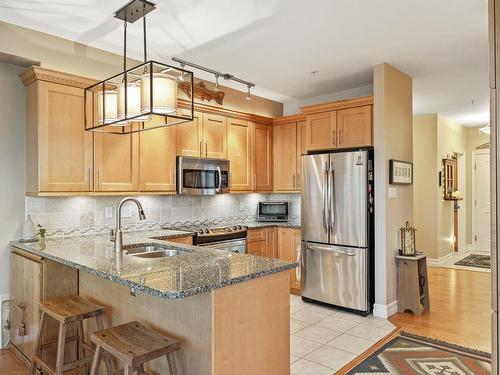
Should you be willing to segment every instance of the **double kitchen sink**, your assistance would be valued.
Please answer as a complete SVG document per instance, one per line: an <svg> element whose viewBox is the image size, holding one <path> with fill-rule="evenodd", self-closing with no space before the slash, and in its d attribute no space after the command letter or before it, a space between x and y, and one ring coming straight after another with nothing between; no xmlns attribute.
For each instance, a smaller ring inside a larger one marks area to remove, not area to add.
<svg viewBox="0 0 500 375"><path fill-rule="evenodd" d="M167 245L160 244L156 243L144 243L142 244L137 244L127 245L123 246L123 250L125 254L140 258L160 258L176 256L190 253L190 250L184 250Z"/></svg>

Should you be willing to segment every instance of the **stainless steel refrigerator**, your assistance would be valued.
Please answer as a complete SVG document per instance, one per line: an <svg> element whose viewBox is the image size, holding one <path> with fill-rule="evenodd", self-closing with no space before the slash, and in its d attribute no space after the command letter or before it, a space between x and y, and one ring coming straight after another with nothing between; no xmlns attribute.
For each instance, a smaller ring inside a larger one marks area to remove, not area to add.
<svg viewBox="0 0 500 375"><path fill-rule="evenodd" d="M373 152L370 148L353 151L335 152L302 156L302 170L303 182L301 208L301 244L299 258L300 262L302 295L304 299L317 301L353 310L365 315L371 311L373 306L373 278L374 250L373 215L374 211L373 192Z"/></svg>

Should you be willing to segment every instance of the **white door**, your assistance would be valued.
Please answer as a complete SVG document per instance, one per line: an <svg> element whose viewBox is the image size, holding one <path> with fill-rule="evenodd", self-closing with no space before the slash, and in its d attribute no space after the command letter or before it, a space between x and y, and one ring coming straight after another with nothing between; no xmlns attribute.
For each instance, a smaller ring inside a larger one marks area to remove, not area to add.
<svg viewBox="0 0 500 375"><path fill-rule="evenodd" d="M491 231L490 224L490 210L491 206L490 197L490 157L489 150L483 150L475 151L474 188L473 206L474 216L473 220L474 228L473 238L474 242L474 250L489 252L490 250L490 235Z"/></svg>

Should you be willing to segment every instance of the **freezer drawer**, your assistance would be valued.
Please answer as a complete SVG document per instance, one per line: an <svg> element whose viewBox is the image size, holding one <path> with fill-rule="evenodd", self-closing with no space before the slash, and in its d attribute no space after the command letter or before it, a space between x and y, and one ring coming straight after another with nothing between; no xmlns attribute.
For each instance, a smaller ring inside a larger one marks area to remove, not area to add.
<svg viewBox="0 0 500 375"><path fill-rule="evenodd" d="M368 249L362 248L341 247L324 244L318 244L302 242L301 250L302 288L302 296L313 300L362 311L367 311L369 307L368 302Z"/></svg>

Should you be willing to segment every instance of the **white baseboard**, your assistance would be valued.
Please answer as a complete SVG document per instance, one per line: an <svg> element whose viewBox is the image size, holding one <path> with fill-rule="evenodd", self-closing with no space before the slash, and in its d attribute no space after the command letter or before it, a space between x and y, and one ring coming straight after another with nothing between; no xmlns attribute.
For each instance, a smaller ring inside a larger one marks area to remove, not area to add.
<svg viewBox="0 0 500 375"><path fill-rule="evenodd" d="M3 326L5 322L1 319L3 315L4 312L2 310L3 303L4 301L8 301L10 298L10 294L8 293L4 293L6 294L0 294L0 348L3 349L5 349L4 348L2 344L4 340L2 333L3 333Z"/></svg>
<svg viewBox="0 0 500 375"><path fill-rule="evenodd" d="M374 303L373 316L381 318L386 319L397 312L397 300L392 302L387 305L378 304Z"/></svg>
<svg viewBox="0 0 500 375"><path fill-rule="evenodd" d="M432 258L427 258L427 265L431 267L437 267L450 256L454 255L454 252L452 252L438 259Z"/></svg>

